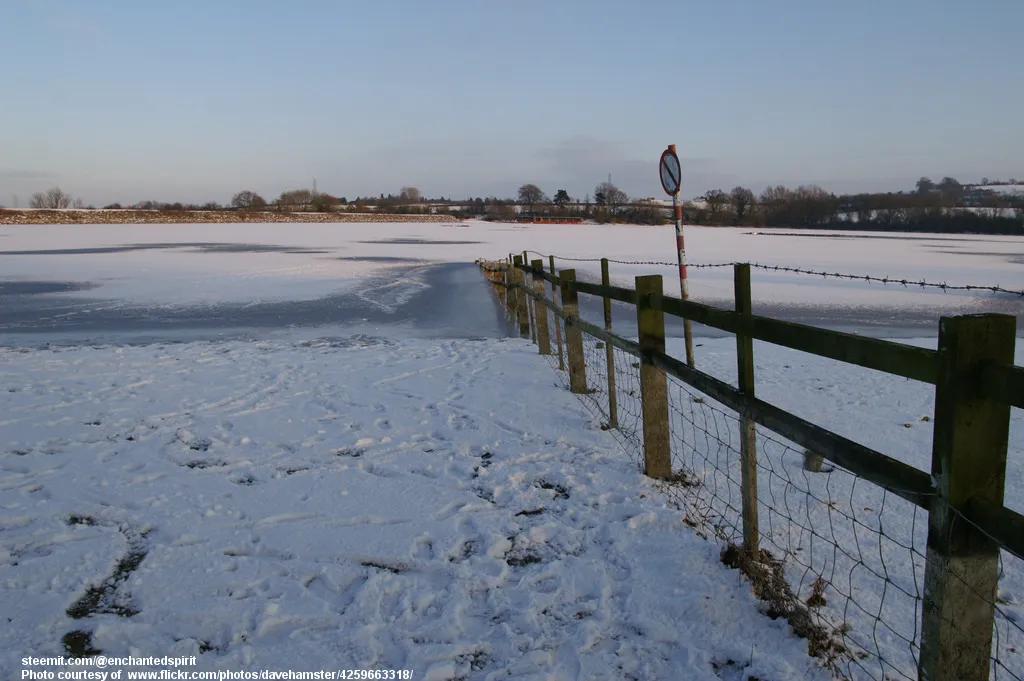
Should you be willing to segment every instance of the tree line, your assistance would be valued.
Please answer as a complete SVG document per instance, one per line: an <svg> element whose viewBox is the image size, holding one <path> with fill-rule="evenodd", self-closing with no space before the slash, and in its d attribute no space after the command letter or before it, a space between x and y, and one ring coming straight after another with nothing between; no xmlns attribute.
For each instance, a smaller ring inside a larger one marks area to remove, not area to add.
<svg viewBox="0 0 1024 681"><path fill-rule="evenodd" d="M800 186L794 189L781 186L767 187L758 196L745 187L736 187L729 192L714 190L707 192L700 201L686 205L684 210L687 221L696 224L802 228L940 232L974 232L1024 234L1024 195L998 192L981 185L963 185L954 178L946 177L937 183L923 176L909 192L833 194L815 185Z"/></svg>
<svg viewBox="0 0 1024 681"><path fill-rule="evenodd" d="M990 189L991 185L1017 185L1015 178L1006 183L990 183L985 177L980 185L965 185L948 176L937 182L922 176L911 192L833 194L815 185L803 185L793 189L781 185L767 187L759 195L740 185L729 191L714 188L695 200L683 203L683 219L688 224L719 226L770 227L939 232L976 232L1010 234L1024 234L1024 194L1005 193ZM564 190L559 190L551 200L536 184L521 185L518 195L520 208L530 216L577 216L601 221L661 224L671 215L669 209L648 199L631 199L608 182L595 187L595 201L573 202Z"/></svg>
<svg viewBox="0 0 1024 681"><path fill-rule="evenodd" d="M937 181L922 176L910 192L833 194L815 185L803 185L792 189L781 185L766 187L759 195L740 185L729 191L714 188L697 199L683 203L683 220L688 224L723 226L1024 234L1024 194L997 192L990 187L1004 183L983 179L981 185L966 185L949 176ZM251 190L238 191L225 206L212 201L201 205L144 201L128 206L112 203L106 209L130 208L144 210L238 210L390 212L401 214L421 214L442 211L455 217L500 220L570 217L597 221L662 225L672 218L670 207L650 199L633 199L609 181L596 185L592 196L574 200L565 189L559 189L551 196L531 182L520 186L515 198L425 199L418 188L407 185L394 194L349 199L309 189L286 190L270 202ZM55 187L32 195L30 207L44 209L86 208L81 200Z"/></svg>

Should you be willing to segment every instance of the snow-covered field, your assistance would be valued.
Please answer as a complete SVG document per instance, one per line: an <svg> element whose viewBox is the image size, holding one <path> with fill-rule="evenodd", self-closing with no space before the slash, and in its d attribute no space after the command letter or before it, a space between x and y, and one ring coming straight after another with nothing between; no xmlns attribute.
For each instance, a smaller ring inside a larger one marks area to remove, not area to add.
<svg viewBox="0 0 1024 681"><path fill-rule="evenodd" d="M998 193L1022 195L1024 192L1024 185L1020 184L1006 184L1002 185L995 185L975 186L976 189L986 190Z"/></svg>
<svg viewBox="0 0 1024 681"><path fill-rule="evenodd" d="M250 339L41 348L22 333L0 333L0 615L4 616L0 677L19 678L22 656L62 654L68 632L87 632L91 646L109 655L198 655L198 670L414 669L416 679L826 679L784 622L763 616L743 579L718 561L718 545L695 537L666 497L643 478L593 416L570 394L528 340L425 337L379 322L267 331ZM249 304L355 292L366 305L414 306L426 283L424 263L465 262L529 249L566 256L672 261L672 229L468 224L13 227L0 230L0 285L71 281L93 286L59 293L80 303L70 314L87 315L98 300L119 310L143 305L154 311L226 303ZM748 261L1022 289L1024 241L1005 237L921 238L748 234L744 230L687 229L691 262ZM927 469L930 455L930 391L923 386L757 344L759 396L911 464ZM1017 302L973 294L941 294L755 273L754 300L777 304L899 306L976 311ZM698 349L698 366L732 382L736 370L731 339L706 339ZM691 294L707 300L731 298L731 271L692 270ZM1023 509L1021 423L1015 410L1006 504ZM1001 596L1014 614L1024 593L1019 570L1009 563ZM671 291L672 267L612 265L617 283L661 270ZM584 277L598 274L598 263L573 263Z"/></svg>
<svg viewBox="0 0 1024 681"><path fill-rule="evenodd" d="M74 630L92 632L92 646L108 655L199 655L199 669L415 669L416 679L503 678L713 679L715 664L767 678L823 678L782 623L763 617L738 575L717 563L717 548L694 537L569 394L554 388L551 371L527 341L431 341L364 337L303 342L204 343L116 348L75 348L2 354L4 457L0 493L0 611L5 617L0 677L16 678L21 656L62 654L62 637ZM103 595L72 618L67 612L97 585ZM130 574L117 567L131 553L145 556Z"/></svg>

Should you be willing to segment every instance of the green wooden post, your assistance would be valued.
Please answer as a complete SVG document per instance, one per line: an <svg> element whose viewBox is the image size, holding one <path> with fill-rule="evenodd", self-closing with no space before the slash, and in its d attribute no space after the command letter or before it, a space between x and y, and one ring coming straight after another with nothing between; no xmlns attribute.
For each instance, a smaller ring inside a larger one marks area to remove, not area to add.
<svg viewBox="0 0 1024 681"><path fill-rule="evenodd" d="M606 342L606 358L609 407L609 428L618 428L616 379L614 357L614 347ZM612 332L612 322L611 299L607 296L603 296L604 327L607 332ZM610 280L609 263L607 258L601 258L602 285L606 287L610 286Z"/></svg>
<svg viewBox="0 0 1024 681"><path fill-rule="evenodd" d="M929 526L922 615L922 631L919 678L929 681L981 681L989 679L990 662L999 571L999 549L996 543L958 515L952 508L963 509L972 498L1003 505L1009 431L1010 406L985 397L979 389L979 368L987 360L1006 365L1014 364L1016 321L1012 316L989 314L941 318L939 334L939 371L935 400L932 472L938 491L929 512Z"/></svg>
<svg viewBox="0 0 1024 681"><path fill-rule="evenodd" d="M743 547L749 556L756 558L759 554L758 476L757 471L756 422L746 413L740 413L740 420L742 517L743 535ZM755 397L755 376L752 337L741 331L736 333L738 380L739 391L751 397ZM750 264L735 264L734 269L734 290L736 311L748 321L752 314L752 302L750 272Z"/></svg>
<svg viewBox="0 0 1024 681"><path fill-rule="evenodd" d="M664 479L671 476L671 445L667 381L665 373L651 363L645 354L649 352L665 353L665 331L664 312L660 309L655 309L651 302L659 301L663 294L663 284L661 275L635 277L635 287L637 298L637 321L640 347L642 354L640 373L645 469L645 474L654 478Z"/></svg>
<svg viewBox="0 0 1024 681"><path fill-rule="evenodd" d="M549 329L548 310L547 305L540 301L544 299L546 291L545 280L541 277L534 274L533 281L533 291L539 298L535 303L536 323L539 353L543 355L551 355L551 349ZM535 271L543 272L543 260L532 260L531 266Z"/></svg>
<svg viewBox="0 0 1024 681"><path fill-rule="evenodd" d="M513 260L514 264L514 282L516 286L517 312L520 335L525 338L529 336L530 332L530 328L528 308L528 298L525 292L525 276L523 271L519 267L522 263L522 256L516 255Z"/></svg>
<svg viewBox="0 0 1024 681"><path fill-rule="evenodd" d="M559 370L565 370L565 364L563 351L562 334L562 321L556 316L554 320L555 324L556 338L559 363ZM552 298L556 306L560 304L559 287L552 283ZM554 260L554 255L549 256L550 274L556 275Z"/></svg>
<svg viewBox="0 0 1024 681"><path fill-rule="evenodd" d="M588 392L586 378L585 359L581 329L567 320L566 325L566 346L567 350L571 393L584 394ZM578 294L576 290L569 288L576 278L575 270L562 270L559 274L563 309L568 318L579 318Z"/></svg>

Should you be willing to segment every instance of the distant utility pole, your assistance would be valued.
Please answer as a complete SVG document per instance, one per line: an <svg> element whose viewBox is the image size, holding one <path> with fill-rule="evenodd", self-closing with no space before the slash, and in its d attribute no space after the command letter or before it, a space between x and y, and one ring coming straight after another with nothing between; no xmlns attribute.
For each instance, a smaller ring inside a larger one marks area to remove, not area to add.
<svg viewBox="0 0 1024 681"><path fill-rule="evenodd" d="M317 181L315 177L313 179L313 195L314 197L318 195L317 192Z"/></svg>

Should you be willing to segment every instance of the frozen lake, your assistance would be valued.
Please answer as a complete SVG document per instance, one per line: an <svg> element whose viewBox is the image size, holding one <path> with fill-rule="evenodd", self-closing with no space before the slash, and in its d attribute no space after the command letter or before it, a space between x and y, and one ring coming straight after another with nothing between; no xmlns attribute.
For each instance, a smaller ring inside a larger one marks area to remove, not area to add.
<svg viewBox="0 0 1024 681"><path fill-rule="evenodd" d="M529 225L471 222L446 224L288 224L11 226L0 229L0 344L23 345L258 337L335 327L372 332L395 324L424 337L499 337L510 332L472 261L530 250L574 259L556 259L558 268L576 267L580 279L599 280L599 256L664 264L611 264L612 283L630 287L636 274L664 274L667 294L678 295L671 227ZM1024 240L1010 237L729 229L689 227L686 233L689 263L696 265L740 261L959 285L995 285L1014 290L1024 289ZM1024 298L1018 295L925 289L754 270L755 313L883 337L933 337L940 315L992 312L1024 315ZM690 268L690 298L722 307L732 307L732 268ZM583 295L583 316L600 320L600 302ZM616 305L615 325L632 325L633 309ZM698 336L719 335L716 331L697 327ZM678 323L669 332L682 333Z"/></svg>

